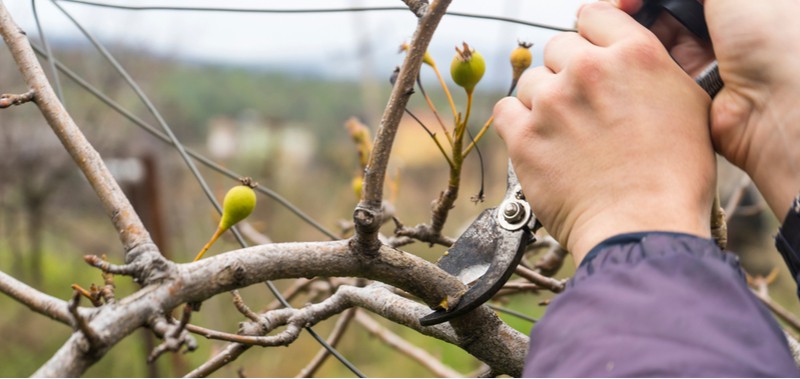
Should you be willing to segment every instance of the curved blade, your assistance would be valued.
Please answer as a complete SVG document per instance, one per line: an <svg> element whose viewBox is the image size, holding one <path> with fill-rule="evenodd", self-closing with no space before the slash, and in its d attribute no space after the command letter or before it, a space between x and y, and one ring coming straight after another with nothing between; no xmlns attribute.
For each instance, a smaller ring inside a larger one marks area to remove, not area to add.
<svg viewBox="0 0 800 379"><path fill-rule="evenodd" d="M497 208L492 208L484 211L459 238L452 247L437 263L442 269L455 276L467 284L479 278L477 282L468 289L461 298L450 304L449 309L438 310L420 319L420 325L427 326L438 324L452 319L470 311L487 301L501 288L512 274L524 254L525 247L532 238L532 234L527 227L512 232L497 225Z"/></svg>

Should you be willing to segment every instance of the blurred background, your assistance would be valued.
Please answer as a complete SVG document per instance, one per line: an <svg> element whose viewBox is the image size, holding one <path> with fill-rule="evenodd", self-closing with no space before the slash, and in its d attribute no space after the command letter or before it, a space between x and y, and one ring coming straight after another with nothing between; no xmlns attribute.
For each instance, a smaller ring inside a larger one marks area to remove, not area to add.
<svg viewBox="0 0 800 379"><path fill-rule="evenodd" d="M391 89L388 78L403 58L398 45L410 39L417 22L408 10L354 11L296 14L234 11L136 10L103 7L96 4L129 5L133 2L99 0L95 3L60 1L56 2L109 50L152 101L183 144L220 165L275 191L338 236L357 202L350 182L359 174L357 151L344 126L351 116L375 130ZM122 253L116 233L93 192L33 104L0 111L0 270L58 298L69 299L73 282L85 287L102 281L98 271L83 263L83 254L108 254L110 261L120 264ZM121 184L164 254L177 262L189 262L214 231L219 217L174 148L148 133L62 74L58 76L66 107ZM507 56L519 41L533 42L534 65L541 64L541 49L556 31L513 22L446 15L428 50L445 72L457 46L464 40L487 57L487 75L477 88L471 128L475 132L491 115L493 104L505 95L512 75ZM3 2L35 46L44 47L33 9L56 59L143 122L161 128L136 95L61 10L48 0ZM779 269L769 295L796 315L800 311L793 282L771 242L777 225L758 194L739 172L720 160L722 205L742 199L729 224L730 249L740 254L747 272L765 276ZM389 174L396 185L387 191L401 221L411 226L430 220L430 204L447 185L447 165L428 136L411 118L405 118L395 143ZM72 332L4 296L0 296L1 376L28 376L51 356ZM186 355L166 355L150 366L144 360L155 342L144 329L117 346L88 372L88 376L182 376L225 346L198 336L200 350ZM480 141L486 185L486 203L475 205L468 199L480 189L481 166L473 153L465 165L461 194L444 232L455 237L483 208L497 203L504 193L506 155L500 139L491 131ZM567 0L485 1L459 0L449 7L451 12L498 17L570 29L578 6L589 1ZM357 326L350 327L339 349L368 376L429 376L433 374ZM295 376L320 348L306 333L289 348L253 349L214 375L278 376ZM253 227L276 242L325 240L330 238L269 197L259 196L256 212L248 219ZM137 1L134 6L223 7L238 9L334 9L403 6L396 0L258 2L246 1L160 1ZM456 348L385 322L380 323L421 347L466 375L480 368L479 362ZM225 293L206 302L192 323L234 333L241 318ZM6 47L0 50L0 93L21 93L27 90ZM537 318L547 309L539 303L553 296L548 293L528 293L511 298L505 306ZM202 165L200 170L218 199L236 182ZM422 80L442 115L449 107L432 72L423 66ZM262 285L242 290L246 303L258 310L275 299ZM413 96L408 108L430 126L436 120L420 96ZM434 261L445 249L417 243L403 249ZM317 376L353 376L347 369L331 357ZM229 233L208 252L214 254L239 247ZM511 325L527 334L533 323L502 313ZM138 288L126 278L117 278L119 298ZM314 327L323 337L331 330L336 318ZM465 96L452 85L458 107L463 111ZM555 277L568 278L573 268L569 264Z"/></svg>

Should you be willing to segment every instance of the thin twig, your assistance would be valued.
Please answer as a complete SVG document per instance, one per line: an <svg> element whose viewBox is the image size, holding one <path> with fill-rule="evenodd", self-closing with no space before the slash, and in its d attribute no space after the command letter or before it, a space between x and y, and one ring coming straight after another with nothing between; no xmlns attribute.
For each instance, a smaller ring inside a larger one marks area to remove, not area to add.
<svg viewBox="0 0 800 379"><path fill-rule="evenodd" d="M450 146L452 147L453 141L451 136L439 114L437 109L425 90L419 76L417 79L417 84L428 106L432 111L444 134Z"/></svg>
<svg viewBox="0 0 800 379"><path fill-rule="evenodd" d="M249 319L254 322L260 322L260 316L251 310L244 302L238 290L235 290L231 292L233 299L233 303L238 311L243 315Z"/></svg>
<svg viewBox="0 0 800 379"><path fill-rule="evenodd" d="M0 291L16 301L26 306L32 311L43 315L67 325L71 325L73 318L67 308L67 302L41 292L5 273L0 270Z"/></svg>
<svg viewBox="0 0 800 379"><path fill-rule="evenodd" d="M351 322L357 310L356 308L349 308L341 314L327 340L328 344L332 346L337 346ZM306 378L313 377L318 370L330 355L329 351L325 349L320 349L307 365L297 374L296 378Z"/></svg>
<svg viewBox="0 0 800 379"><path fill-rule="evenodd" d="M225 348L208 361L205 362L200 366L183 376L189 378L200 377L206 377L233 361L246 351L253 346L244 344L232 343L225 346ZM187 328L191 330L194 326L188 325Z"/></svg>
<svg viewBox="0 0 800 379"><path fill-rule="evenodd" d="M736 212L745 193L751 182L751 181L748 175L743 175L740 181L736 187L733 192L729 197L727 202L724 208L724 212L726 216L726 221L730 221Z"/></svg>
<svg viewBox="0 0 800 379"><path fill-rule="evenodd" d="M515 267L515 273L541 288L547 289L555 293L559 293L565 289L565 281L553 279L554 278L547 277L533 270L520 266Z"/></svg>
<svg viewBox="0 0 800 379"><path fill-rule="evenodd" d="M787 310L779 304L773 301L772 299L756 290L753 290L753 292L759 300L760 300L777 316L785 322L795 330L795 332L800 332L800 319L796 316Z"/></svg>
<svg viewBox="0 0 800 379"><path fill-rule="evenodd" d="M378 338L390 347L407 356L429 370L435 375L439 377L463 377L462 374L441 363L439 358L434 357L426 351L414 345L381 325L362 311L356 311L356 321L374 336Z"/></svg>
<svg viewBox="0 0 800 379"><path fill-rule="evenodd" d="M476 147L476 143L480 140L489 128L493 122L494 116L491 116L482 127L478 133L472 141L467 147L464 151L464 156L466 156L470 153L472 149Z"/></svg>
<svg viewBox="0 0 800 379"><path fill-rule="evenodd" d="M546 236L541 240L536 242L528 247L528 251L545 246L547 249L534 265L534 271L548 277L551 277L559 271L563 265L566 257L569 253L551 236Z"/></svg>
<svg viewBox="0 0 800 379"><path fill-rule="evenodd" d="M35 90L31 90L27 92L22 94L4 94L0 95L0 109L2 109L17 105L20 105L35 100Z"/></svg>
<svg viewBox="0 0 800 379"><path fill-rule="evenodd" d="M77 284L72 284L71 287L73 290L79 293L84 297L90 300L95 307L103 305L99 298L99 293L96 289L96 285L95 287L93 283L91 288L95 291L88 291Z"/></svg>
<svg viewBox="0 0 800 379"><path fill-rule="evenodd" d="M197 342L187 331L187 327L194 309L191 305L186 305L183 308L181 320L176 324L172 318L161 315L148 323L149 327L157 336L161 337L164 341L152 350L147 359L147 363L152 363L160 356L167 351L178 352L184 345L187 351L194 351L198 347Z"/></svg>
<svg viewBox="0 0 800 379"><path fill-rule="evenodd" d="M440 151L450 167L453 167L453 163L444 148L436 137L436 134L430 131L419 118L406 108L405 112L410 116L424 129Z"/></svg>

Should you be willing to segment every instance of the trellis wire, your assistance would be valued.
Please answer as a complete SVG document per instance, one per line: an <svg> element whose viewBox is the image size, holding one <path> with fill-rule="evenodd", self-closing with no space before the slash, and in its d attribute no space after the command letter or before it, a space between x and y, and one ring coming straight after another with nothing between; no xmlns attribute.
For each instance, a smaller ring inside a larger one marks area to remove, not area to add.
<svg viewBox="0 0 800 379"><path fill-rule="evenodd" d="M353 7L331 8L299 9L276 9L242 8L204 7L147 6L123 5L102 3L82 0L50 0L53 1L60 1L91 6L134 11L188 11L211 12L252 13L300 14L307 13L345 13L362 12L385 11L402 11L409 12L409 7ZM506 22L555 31L575 31L574 29L555 26L504 17L475 14L453 11L448 11L444 14L452 16Z"/></svg>
<svg viewBox="0 0 800 379"><path fill-rule="evenodd" d="M157 138L163 142L173 145L168 136L129 111L56 59L54 59L54 63L59 71L75 82L79 86L135 125ZM331 239L339 239L336 235L317 222L296 206L276 192L260 184L254 189L271 198L289 210L301 219ZM203 155L187 147L186 152L192 157L213 171L235 180L244 176L220 165ZM49 57L42 47L31 44L36 53L46 59Z"/></svg>
<svg viewBox="0 0 800 379"><path fill-rule="evenodd" d="M31 0L31 6L36 26L43 45L48 56L52 56L52 52L49 43L48 43L42 26L39 20L36 4L36 0ZM57 96L62 103L65 104L64 99L62 88L58 74L54 64L52 60L48 59L48 65L51 74L53 78L53 82L54 86Z"/></svg>

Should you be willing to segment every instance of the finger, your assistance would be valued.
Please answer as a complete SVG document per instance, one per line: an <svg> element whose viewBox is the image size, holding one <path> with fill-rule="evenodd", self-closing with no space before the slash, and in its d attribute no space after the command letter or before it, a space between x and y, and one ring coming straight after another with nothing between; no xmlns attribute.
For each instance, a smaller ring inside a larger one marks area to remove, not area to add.
<svg viewBox="0 0 800 379"><path fill-rule="evenodd" d="M597 2L587 4L580 8L577 21L577 25L578 33L592 43L598 46L609 46L619 41L629 38L633 35L641 34L647 30L627 14L621 10L606 2Z"/></svg>
<svg viewBox="0 0 800 379"><path fill-rule="evenodd" d="M566 67L573 57L582 54L593 45L576 33L572 32L561 33L553 37L545 46L543 55L544 65L554 73L560 72Z"/></svg>
<svg viewBox="0 0 800 379"><path fill-rule="evenodd" d="M616 3L617 8L631 15L635 14L637 12L643 7L644 1L642 0L617 0L611 3Z"/></svg>
<svg viewBox="0 0 800 379"><path fill-rule="evenodd" d="M517 97L522 104L530 110L532 107L533 96L538 93L540 88L541 88L554 77L554 73L544 66L538 66L528 70L521 76L518 84Z"/></svg>
<svg viewBox="0 0 800 379"><path fill-rule="evenodd" d="M520 132L526 121L530 117L531 110L522 103L518 98L512 97L505 97L498 102L495 106L493 115L494 119L494 125L500 137L505 141L511 141L515 140L515 136Z"/></svg>

